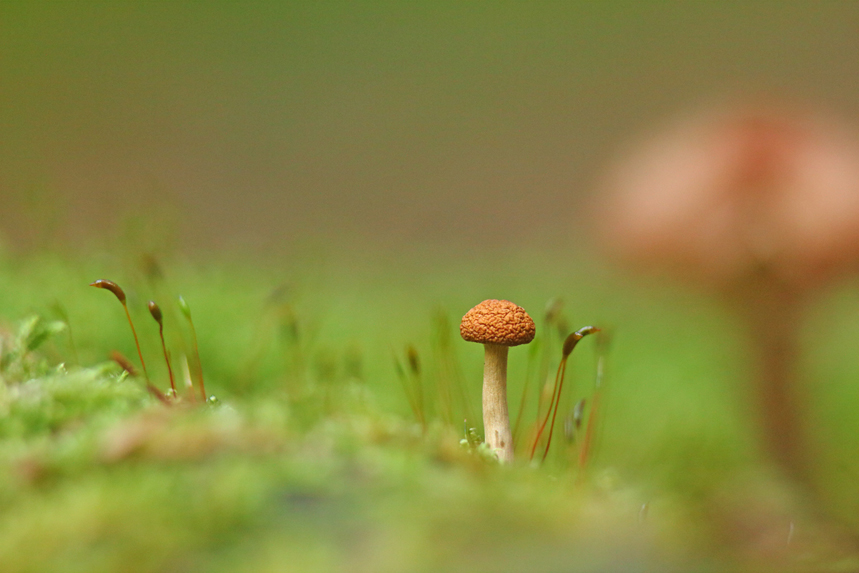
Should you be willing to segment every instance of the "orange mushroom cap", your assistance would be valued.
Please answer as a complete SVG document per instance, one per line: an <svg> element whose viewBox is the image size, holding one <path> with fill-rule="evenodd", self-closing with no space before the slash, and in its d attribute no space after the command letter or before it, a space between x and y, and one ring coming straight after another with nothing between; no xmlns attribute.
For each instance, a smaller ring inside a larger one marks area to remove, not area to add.
<svg viewBox="0 0 859 573"><path fill-rule="evenodd" d="M535 335L535 323L523 308L509 301L503 300L490 299L482 302L474 307L465 314L460 325L460 332L463 339L467 341L506 346L517 346L531 342Z"/></svg>

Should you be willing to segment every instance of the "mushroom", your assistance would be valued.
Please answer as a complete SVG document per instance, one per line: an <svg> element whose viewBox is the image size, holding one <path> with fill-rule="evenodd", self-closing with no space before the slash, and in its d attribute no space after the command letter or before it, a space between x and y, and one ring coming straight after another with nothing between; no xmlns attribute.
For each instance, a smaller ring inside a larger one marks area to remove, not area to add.
<svg viewBox="0 0 859 573"><path fill-rule="evenodd" d="M799 343L797 324L809 296L837 275L853 269L859 258L859 140L838 121L802 108L792 108L763 101L764 105L721 109L688 118L632 151L607 176L602 190L609 194L602 216L604 236L615 251L632 260L674 269L723 297L747 325L750 341L757 355L756 404L769 454L793 477L807 480L812 466L806 443L801 390L796 380Z"/></svg>
<svg viewBox="0 0 859 573"><path fill-rule="evenodd" d="M486 441L502 463L513 462L514 452L507 402L507 365L508 347L526 344L532 341L535 335L535 324L523 308L509 301L490 299L480 303L465 314L460 325L460 333L464 340L483 344L485 349L483 392L483 416Z"/></svg>

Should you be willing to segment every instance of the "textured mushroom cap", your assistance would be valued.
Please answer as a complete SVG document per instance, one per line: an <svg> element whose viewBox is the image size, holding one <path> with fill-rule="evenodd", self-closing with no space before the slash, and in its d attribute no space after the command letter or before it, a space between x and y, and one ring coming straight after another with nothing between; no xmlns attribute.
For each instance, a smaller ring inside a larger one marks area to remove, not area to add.
<svg viewBox="0 0 859 573"><path fill-rule="evenodd" d="M511 302L504 300L489 299L482 302L470 310L464 315L460 327L460 332L463 339L467 341L506 346L515 346L531 342L535 335L535 323L523 308Z"/></svg>

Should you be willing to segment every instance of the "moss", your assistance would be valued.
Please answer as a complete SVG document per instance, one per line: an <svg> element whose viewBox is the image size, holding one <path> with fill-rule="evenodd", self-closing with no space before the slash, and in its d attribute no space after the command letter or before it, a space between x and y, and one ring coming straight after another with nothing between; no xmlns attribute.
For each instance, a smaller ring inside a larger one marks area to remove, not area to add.
<svg viewBox="0 0 859 573"><path fill-rule="evenodd" d="M617 570L836 569L855 563L854 530L819 517L825 511L812 510L759 459L736 402L735 379L744 376L742 347L730 339L730 323L704 302L639 291L636 306L622 286L599 294L562 276L552 280L582 301L625 300L614 312L626 315L609 354L605 405L595 459L584 474L577 466L576 443L556 428L556 443L544 467L501 467L479 451L479 415L467 413L469 404L479 404L480 354L437 331L477 298L453 276L420 283L431 292L379 292L371 270L347 288L339 281L272 295L280 271L260 267L251 286L240 263L221 262L203 270L182 266L166 269L171 282L123 281L154 384L165 391L168 382L157 332L141 301L158 298L177 373L191 346L180 307L170 303L177 285L193 304L208 392L219 399L208 406L187 398L166 406L146 391L143 382L104 360L111 350L137 355L120 307L85 285L104 271L99 263L47 264L37 258L0 264L0 315L7 317L0 355L5 358L0 385L0 562L4 571L162 571ZM562 336L554 336L511 362L511 410L515 413L526 372L539 381L558 364ZM595 346L584 340L571 359L567 393L559 416L592 391ZM426 394L425 424L420 424L409 405L391 355L393 348L403 376L420 375ZM52 322L54 301L61 300L71 331ZM840 503L856 503L846 483L828 494ZM419 308L402 303L419 295L443 302ZM538 383L522 420L533 424ZM41 300L33 294L48 274L52 279ZM610 312L598 309L585 321L595 323ZM515 299L527 301L541 296L538 288ZM460 397L445 403L439 389ZM411 358L413 375L401 365Z"/></svg>

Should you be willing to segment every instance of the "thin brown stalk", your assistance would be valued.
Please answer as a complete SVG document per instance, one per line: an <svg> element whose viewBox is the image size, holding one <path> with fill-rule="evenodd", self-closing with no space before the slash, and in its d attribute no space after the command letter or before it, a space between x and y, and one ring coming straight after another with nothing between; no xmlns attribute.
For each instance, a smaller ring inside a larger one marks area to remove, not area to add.
<svg viewBox="0 0 859 573"><path fill-rule="evenodd" d="M163 315L158 305L153 301L149 301L148 306L150 313L159 326L159 333L165 360L168 370L171 388L173 392L174 398L178 395L176 390L174 377L167 350L163 333Z"/></svg>
<svg viewBox="0 0 859 573"><path fill-rule="evenodd" d="M559 385L559 380L562 374L562 370L566 363L566 357L564 357L559 365L558 371L556 373L552 395L544 418L537 432L532 445L529 459L533 460L534 455L541 438L543 432L548 422L550 416L553 410L553 406L558 395Z"/></svg>
<svg viewBox="0 0 859 573"><path fill-rule="evenodd" d="M554 411L549 437L547 440L546 450L542 459L545 460L550 445L556 416L565 374L567 359L579 341L585 336L599 331L598 327L588 326L580 329L568 335L564 342L562 353L562 358L555 379L555 384L550 402L544 419L538 431L531 448L530 459L533 459L535 451L550 416Z"/></svg>
<svg viewBox="0 0 859 573"><path fill-rule="evenodd" d="M122 302L124 309L132 331L136 346L136 347L145 377L148 385L152 384L148 374L142 354L135 328L131 319L129 311L126 303Z"/></svg>
<svg viewBox="0 0 859 573"><path fill-rule="evenodd" d="M592 403L585 434L579 454L579 466L580 470L584 470L588 461L591 450L591 445L595 434L601 403L603 374L604 366L602 355L598 361L596 386L593 397Z"/></svg>
<svg viewBox="0 0 859 573"><path fill-rule="evenodd" d="M163 325L159 327L159 334L161 339L162 347L166 364L167 365L171 388L175 394L176 389L174 376L171 365L169 355L167 351L165 342L163 334Z"/></svg>
<svg viewBox="0 0 859 573"><path fill-rule="evenodd" d="M560 380L558 384L558 395L554 405L554 410L551 423L544 453L541 461L544 462L548 454L552 439L558 409L560 402L560 397L565 377L567 361L567 357L565 356L561 363Z"/></svg>

